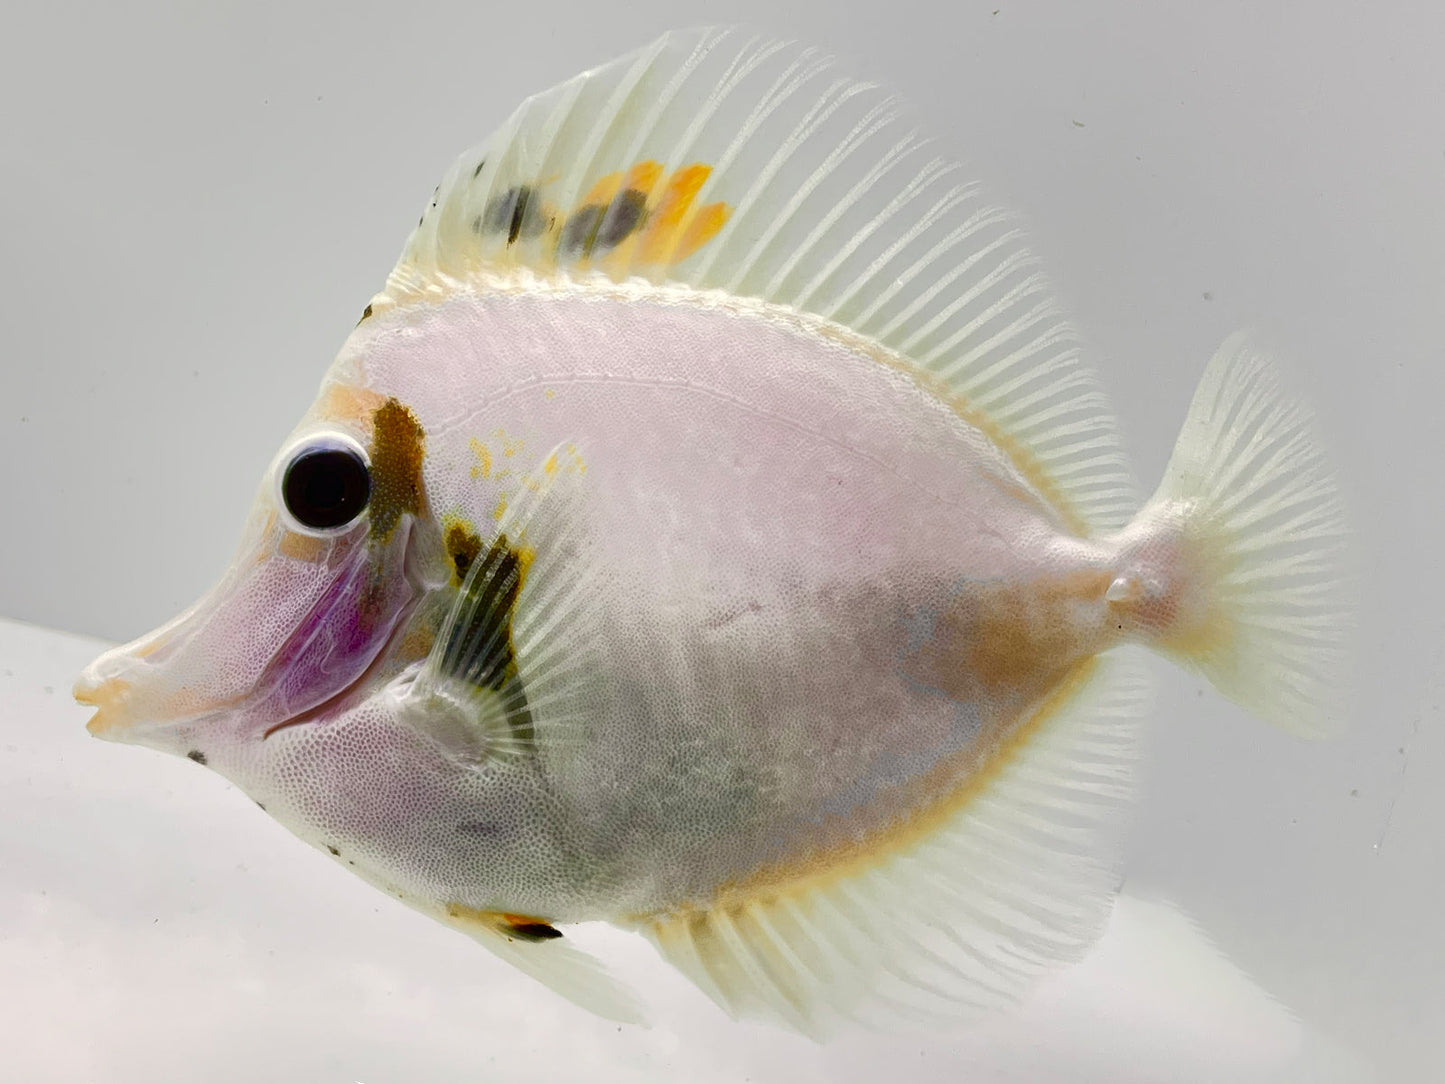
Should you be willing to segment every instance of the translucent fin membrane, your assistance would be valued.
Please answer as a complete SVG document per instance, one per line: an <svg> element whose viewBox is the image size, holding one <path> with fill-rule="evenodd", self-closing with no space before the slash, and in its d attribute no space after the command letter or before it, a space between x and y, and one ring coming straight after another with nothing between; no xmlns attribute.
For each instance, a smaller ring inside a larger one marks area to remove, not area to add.
<svg viewBox="0 0 1445 1084"><path fill-rule="evenodd" d="M525 755L563 748L581 738L597 645L604 642L589 587L599 562L584 551L587 520L582 492L586 467L571 444L553 449L522 481L490 537L482 541L440 629L429 657L404 697L403 717L457 759L478 762L500 755Z"/></svg>
<svg viewBox="0 0 1445 1084"><path fill-rule="evenodd" d="M886 852L798 882L738 895L709 911L694 911L647 923L643 929L665 956L732 1015L762 1018L821 1037L845 1019L878 1024L948 1022L1013 1002L1051 965L1077 958L1096 939L1107 919L1118 880L1124 817L1129 799L1139 721L1148 706L1141 656L1127 651L1085 663L1070 686L1031 723L936 828Z"/></svg>
<svg viewBox="0 0 1445 1084"><path fill-rule="evenodd" d="M569 943L555 930L543 923L519 926L507 916L451 905L439 918L448 924L468 934L493 953L573 1003L602 1017L623 1023L644 1024L645 1014L634 992L611 974L599 960ZM546 930L546 937L530 933L534 929Z"/></svg>
<svg viewBox="0 0 1445 1084"><path fill-rule="evenodd" d="M984 203L975 188L914 129L896 98L837 73L832 59L812 49L710 29L669 34L646 48L527 100L486 144L462 156L447 174L375 305L558 276L672 283L766 301L831 321L909 361L922 380L995 440L1075 530L1089 532L1121 528L1136 504L1107 404L1009 215Z"/></svg>
<svg viewBox="0 0 1445 1084"><path fill-rule="evenodd" d="M1224 694L1267 721L1301 736L1338 732L1345 717L1351 610L1343 583L1347 547L1345 517L1335 480L1317 442L1310 410L1286 394L1273 364L1241 334L1225 342L1209 365L1197 389L1160 488L1139 519L1145 523L1156 515L1179 522L1180 546L1197 581L1190 588L1199 594L1195 620L1167 632L1159 645L1173 657L1201 671Z"/></svg>

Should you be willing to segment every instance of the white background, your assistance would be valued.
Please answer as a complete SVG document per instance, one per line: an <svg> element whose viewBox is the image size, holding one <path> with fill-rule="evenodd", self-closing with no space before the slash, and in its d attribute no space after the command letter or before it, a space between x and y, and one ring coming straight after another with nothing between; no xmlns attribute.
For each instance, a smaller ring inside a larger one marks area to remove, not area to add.
<svg viewBox="0 0 1445 1084"><path fill-rule="evenodd" d="M1130 883L1178 900L1249 973L1313 1025L1374 1052L1398 1077L1445 1054L1445 937L1438 903L1445 894L1444 580L1440 555L1445 382L1440 313L1445 304L1445 8L1429 3L913 3L900 0L595 3L36 5L6 12L0 40L0 469L4 469L0 615L109 638L129 638L170 617L221 573L264 466L309 401L328 361L385 275L441 170L531 93L636 46L667 27L732 20L825 44L914 101L944 145L969 162L994 197L1022 211L1064 300L1092 345L1147 488L1158 476L1200 369L1218 342L1243 324L1262 328L1319 410L1353 505L1364 586L1357 722L1349 739L1308 746L1272 733L1163 664L1153 764L1141 813ZM22 730L36 721L0 701L0 727Z"/></svg>

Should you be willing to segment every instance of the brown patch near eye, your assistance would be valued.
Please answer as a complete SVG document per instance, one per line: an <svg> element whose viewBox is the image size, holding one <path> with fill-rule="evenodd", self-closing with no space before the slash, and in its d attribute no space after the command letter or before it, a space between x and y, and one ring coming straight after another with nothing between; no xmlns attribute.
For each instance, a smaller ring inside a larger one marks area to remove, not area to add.
<svg viewBox="0 0 1445 1084"><path fill-rule="evenodd" d="M372 416L370 526L372 538L379 541L388 541L404 513L420 517L425 507L422 468L425 456L425 432L410 409L392 396L374 411Z"/></svg>

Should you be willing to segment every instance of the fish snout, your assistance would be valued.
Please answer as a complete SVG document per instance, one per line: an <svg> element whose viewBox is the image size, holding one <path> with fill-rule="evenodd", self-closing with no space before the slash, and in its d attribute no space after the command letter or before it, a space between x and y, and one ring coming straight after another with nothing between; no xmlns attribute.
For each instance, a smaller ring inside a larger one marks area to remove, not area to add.
<svg viewBox="0 0 1445 1084"><path fill-rule="evenodd" d="M178 622L174 622L150 635L110 650L95 659L78 677L71 692L78 702L99 709L86 725L91 734L109 740L142 743L165 727L200 716L215 707L200 690L205 683L192 674L190 681L182 680L175 667L166 664Z"/></svg>
<svg viewBox="0 0 1445 1084"><path fill-rule="evenodd" d="M86 726L93 735L112 740L126 740L123 734L144 722L158 722L150 712L143 712L142 703L150 697L138 695L145 686L145 662L124 648L118 648L107 652L91 663L79 676L73 688L73 695L78 702L98 709Z"/></svg>
<svg viewBox="0 0 1445 1084"><path fill-rule="evenodd" d="M130 691L130 684L118 674L106 674L101 665L110 656L105 656L90 665L77 679L73 688L73 696L79 703L99 709L87 724L87 728L93 735L106 736L118 726L118 720L128 715L126 700Z"/></svg>

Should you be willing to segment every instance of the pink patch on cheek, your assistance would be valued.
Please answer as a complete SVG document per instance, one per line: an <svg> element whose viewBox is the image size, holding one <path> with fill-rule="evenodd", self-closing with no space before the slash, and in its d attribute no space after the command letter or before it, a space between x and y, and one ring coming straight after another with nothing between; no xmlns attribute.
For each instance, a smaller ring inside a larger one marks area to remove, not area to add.
<svg viewBox="0 0 1445 1084"><path fill-rule="evenodd" d="M400 572L373 568L363 553L347 572L332 583L275 654L258 685L258 701L250 713L258 721L270 724L270 729L320 705L353 685L382 651L413 597L412 587Z"/></svg>

